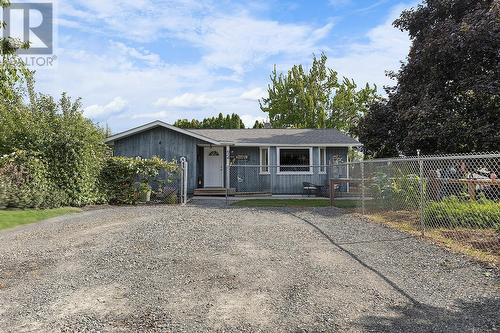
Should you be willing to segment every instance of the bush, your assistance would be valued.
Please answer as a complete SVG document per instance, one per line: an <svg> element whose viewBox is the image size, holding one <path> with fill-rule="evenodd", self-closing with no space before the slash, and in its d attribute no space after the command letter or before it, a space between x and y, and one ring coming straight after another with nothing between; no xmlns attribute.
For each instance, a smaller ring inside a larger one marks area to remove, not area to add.
<svg viewBox="0 0 500 333"><path fill-rule="evenodd" d="M437 202L432 202L425 208L424 215L426 225L430 226L447 227L485 228L494 228L500 232L500 203L482 198L477 201L463 201L456 197L449 197Z"/></svg>
<svg viewBox="0 0 500 333"><path fill-rule="evenodd" d="M394 176L392 177L383 172L376 172L374 175L370 184L370 191L380 208L400 209L413 208L418 208L420 198L420 177L415 174L406 174L402 169L397 169ZM424 181L424 192L426 185Z"/></svg>
<svg viewBox="0 0 500 333"><path fill-rule="evenodd" d="M64 193L52 184L49 178L48 173L47 166L39 157L34 154L23 151L18 151L0 158L0 207L13 208L50 208L60 206L65 200Z"/></svg>
<svg viewBox="0 0 500 333"><path fill-rule="evenodd" d="M176 162L168 162L156 157L149 159L137 159L125 157L110 157L106 162L102 170L100 180L102 186L102 190L111 204L135 204L139 199L142 190L146 186L156 188L160 192L164 191L165 186L160 178L167 177L167 182L172 181L176 174L179 167ZM167 175L161 175L162 171Z"/></svg>
<svg viewBox="0 0 500 333"><path fill-rule="evenodd" d="M59 101L55 101L52 97L41 95L33 99L28 106L21 103L12 105L0 105L0 154L9 154L19 149L34 152L43 160L47 167L46 171L51 183L65 193L66 200L65 205L78 206L105 202L105 197L100 190L99 178L102 167L109 154L109 147L104 143L105 131L83 116L79 99L73 102L64 93Z"/></svg>

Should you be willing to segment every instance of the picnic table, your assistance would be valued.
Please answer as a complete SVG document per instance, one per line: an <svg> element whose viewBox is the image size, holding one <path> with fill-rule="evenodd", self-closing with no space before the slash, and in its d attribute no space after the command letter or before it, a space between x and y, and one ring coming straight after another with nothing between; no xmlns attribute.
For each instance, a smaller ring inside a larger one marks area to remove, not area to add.
<svg viewBox="0 0 500 333"><path fill-rule="evenodd" d="M500 180L496 179L466 178L429 178L430 183L432 186L433 182L438 186L441 186L445 184L451 184L466 185L467 187L469 196L471 200L476 200L476 194L478 186L500 186Z"/></svg>

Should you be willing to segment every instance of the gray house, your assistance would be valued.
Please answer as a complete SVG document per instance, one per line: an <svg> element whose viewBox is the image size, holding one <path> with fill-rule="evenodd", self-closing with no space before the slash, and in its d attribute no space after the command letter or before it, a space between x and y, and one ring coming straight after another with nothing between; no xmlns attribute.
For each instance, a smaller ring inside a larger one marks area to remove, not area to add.
<svg viewBox="0 0 500 333"><path fill-rule="evenodd" d="M356 147L361 145L358 141L333 129L182 129L160 121L155 121L108 137L106 141L113 149L115 156L141 157L146 158L157 156L167 160L185 158L188 162L188 192L201 194L205 191L212 192L228 188L235 192L286 194L301 193L305 182L326 186L331 171L329 165L336 162L346 162L349 147ZM335 175L343 178L349 175Z"/></svg>

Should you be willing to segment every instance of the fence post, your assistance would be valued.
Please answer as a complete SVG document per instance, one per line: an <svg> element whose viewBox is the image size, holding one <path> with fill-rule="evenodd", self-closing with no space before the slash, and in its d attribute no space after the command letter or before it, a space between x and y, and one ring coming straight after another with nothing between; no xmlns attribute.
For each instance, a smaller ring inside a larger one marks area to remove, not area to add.
<svg viewBox="0 0 500 333"><path fill-rule="evenodd" d="M364 161L361 161L361 179L362 197L362 215L365 215L365 174L364 165Z"/></svg>
<svg viewBox="0 0 500 333"><path fill-rule="evenodd" d="M188 165L187 161L185 157L181 157L181 167L182 171L181 178L181 204L183 205L187 204L187 194L188 186L187 182L188 178Z"/></svg>
<svg viewBox="0 0 500 333"><path fill-rule="evenodd" d="M420 203L420 221L421 235L424 236L425 232L424 210L425 193L424 188L424 162L420 157L420 149L416 152L419 157L419 171Z"/></svg>

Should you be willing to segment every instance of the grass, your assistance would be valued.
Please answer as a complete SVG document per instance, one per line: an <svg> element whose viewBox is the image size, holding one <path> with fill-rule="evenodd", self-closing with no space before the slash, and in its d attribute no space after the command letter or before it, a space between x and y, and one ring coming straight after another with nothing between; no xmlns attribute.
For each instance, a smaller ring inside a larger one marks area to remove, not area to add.
<svg viewBox="0 0 500 333"><path fill-rule="evenodd" d="M79 212L82 211L78 208L68 207L61 208L49 209L38 210L34 209L24 210L0 210L0 230L10 228L21 225L32 223L46 219L66 214Z"/></svg>
<svg viewBox="0 0 500 333"><path fill-rule="evenodd" d="M330 207L330 199L247 199L245 200L237 201L232 204L233 206L244 207ZM353 208L357 207L357 202L354 200L334 200L334 206L340 208Z"/></svg>

